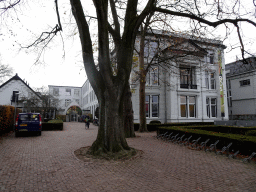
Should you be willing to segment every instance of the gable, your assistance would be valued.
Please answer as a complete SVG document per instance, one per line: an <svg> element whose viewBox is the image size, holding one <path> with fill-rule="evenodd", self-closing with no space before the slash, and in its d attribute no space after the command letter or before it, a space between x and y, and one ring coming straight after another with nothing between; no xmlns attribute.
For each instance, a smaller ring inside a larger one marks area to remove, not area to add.
<svg viewBox="0 0 256 192"><path fill-rule="evenodd" d="M25 87L40 99L41 98L39 94L35 92L32 88L19 77L17 73L16 75L11 78L0 86L0 92L9 86L11 86L15 81L15 83L19 83L18 87L19 86L23 86L22 87L24 86Z"/></svg>
<svg viewBox="0 0 256 192"><path fill-rule="evenodd" d="M201 47L192 40L185 39L181 39L177 40L177 39L170 43L169 42L169 46L165 48L162 52L164 53L180 55L185 55L196 56L203 57L208 54L207 50Z"/></svg>

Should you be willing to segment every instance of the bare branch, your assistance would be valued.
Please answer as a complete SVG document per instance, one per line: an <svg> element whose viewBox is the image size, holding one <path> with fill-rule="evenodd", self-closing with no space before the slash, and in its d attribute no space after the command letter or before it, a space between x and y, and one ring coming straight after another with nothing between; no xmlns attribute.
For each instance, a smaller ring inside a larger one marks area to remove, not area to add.
<svg viewBox="0 0 256 192"><path fill-rule="evenodd" d="M199 22L206 24L213 27L216 27L222 24L226 23L230 23L234 25L235 25L240 22L247 22L251 24L256 27L256 23L248 19L239 18L235 19L223 19L218 21L212 22L198 16L193 14L191 14L180 12L173 11L165 9L159 8L160 7L155 7L154 10L158 12L169 14L174 16L178 16L191 19L196 20Z"/></svg>
<svg viewBox="0 0 256 192"><path fill-rule="evenodd" d="M35 62L36 63L38 62L41 56L45 49L52 40L57 34L58 32L62 31L62 25L61 25L59 12L58 5L58 0L55 0L56 14L57 14L58 24L49 32L42 32L40 36L31 44L27 46L21 48L29 48L38 46L42 44L43 44L43 46L39 53Z"/></svg>
<svg viewBox="0 0 256 192"><path fill-rule="evenodd" d="M1 0L0 3L2 2L4 4L3 7L0 7L0 10L3 10L0 14L1 15L7 11L8 10L13 8L18 4L19 4L21 0L18 0L14 2L8 1L10 2L6 2L6 0Z"/></svg>

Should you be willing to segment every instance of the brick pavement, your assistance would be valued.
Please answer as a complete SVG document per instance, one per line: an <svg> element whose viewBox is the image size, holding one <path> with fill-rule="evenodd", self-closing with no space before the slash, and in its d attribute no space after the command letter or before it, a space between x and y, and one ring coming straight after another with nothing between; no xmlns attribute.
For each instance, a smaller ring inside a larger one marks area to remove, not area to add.
<svg viewBox="0 0 256 192"><path fill-rule="evenodd" d="M130 161L122 162L82 162L75 157L73 151L81 147L90 146L96 137L97 131L97 127L91 125L89 130L85 130L83 123L64 123L64 131L46 131L42 132L42 136L33 136L16 138L11 134L3 138L0 147L0 191L14 191L23 192L38 191L59 191L76 192L90 191L95 192L108 191L146 192L155 191L159 192L174 191L245 191L251 192L256 191L256 163L245 164L240 161L227 158L223 156L216 156L212 153L206 153L202 151L191 150L186 147L158 140L153 136L157 133L135 133L140 137L127 139L130 146L144 151L142 157Z"/></svg>

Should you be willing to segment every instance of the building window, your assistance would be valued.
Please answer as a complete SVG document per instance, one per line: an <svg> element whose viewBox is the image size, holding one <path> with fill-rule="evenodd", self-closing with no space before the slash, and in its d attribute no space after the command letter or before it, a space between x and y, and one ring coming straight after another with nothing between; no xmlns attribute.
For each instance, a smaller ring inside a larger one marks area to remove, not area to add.
<svg viewBox="0 0 256 192"><path fill-rule="evenodd" d="M70 96L71 94L71 89L66 89L66 96Z"/></svg>
<svg viewBox="0 0 256 192"><path fill-rule="evenodd" d="M211 72L205 71L205 80L206 88L209 89L216 89L216 74L215 72Z"/></svg>
<svg viewBox="0 0 256 192"><path fill-rule="evenodd" d="M159 96L157 95L146 95L145 101L146 113L146 117L150 118L153 117L159 117Z"/></svg>
<svg viewBox="0 0 256 192"><path fill-rule="evenodd" d="M79 99L77 99L75 100L78 105L79 105Z"/></svg>
<svg viewBox="0 0 256 192"><path fill-rule="evenodd" d="M75 89L74 91L74 95L77 96L81 95L80 94L80 90L79 89Z"/></svg>
<svg viewBox="0 0 256 192"><path fill-rule="evenodd" d="M238 81L240 82L240 86L245 86L250 85L250 79L245 79L247 80Z"/></svg>
<svg viewBox="0 0 256 192"><path fill-rule="evenodd" d="M193 89L197 89L196 80L195 69L194 67L192 68L180 68L180 88Z"/></svg>
<svg viewBox="0 0 256 192"><path fill-rule="evenodd" d="M66 108L71 102L71 99L65 99L65 104Z"/></svg>
<svg viewBox="0 0 256 192"><path fill-rule="evenodd" d="M214 64L214 53L213 52L209 52L206 58L206 62L212 64Z"/></svg>
<svg viewBox="0 0 256 192"><path fill-rule="evenodd" d="M150 57L148 56L154 57L157 52L158 44L158 42L147 40L145 40L144 53L144 57Z"/></svg>
<svg viewBox="0 0 256 192"><path fill-rule="evenodd" d="M207 96L206 101L207 117L211 118L212 117L217 117L217 100L216 98L212 98L208 97Z"/></svg>
<svg viewBox="0 0 256 192"><path fill-rule="evenodd" d="M189 118L190 117L196 117L196 97L194 96L180 96L180 116L183 117Z"/></svg>
<svg viewBox="0 0 256 192"><path fill-rule="evenodd" d="M19 99L19 91L13 91L13 93L11 101L13 102L17 102Z"/></svg>
<svg viewBox="0 0 256 192"><path fill-rule="evenodd" d="M53 94L54 96L58 96L59 94L59 88L53 88Z"/></svg>
<svg viewBox="0 0 256 192"><path fill-rule="evenodd" d="M150 68L147 74L146 79L146 85L149 86L158 86L159 78L159 71L157 66L154 66Z"/></svg>

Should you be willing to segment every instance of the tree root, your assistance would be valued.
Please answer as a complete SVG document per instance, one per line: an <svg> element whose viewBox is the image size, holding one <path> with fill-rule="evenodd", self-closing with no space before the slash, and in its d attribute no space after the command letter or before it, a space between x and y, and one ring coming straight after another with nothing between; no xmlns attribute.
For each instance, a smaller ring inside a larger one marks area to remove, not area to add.
<svg viewBox="0 0 256 192"><path fill-rule="evenodd" d="M106 152L104 149L100 148L96 151L92 151L91 148L92 147L82 147L74 152L77 158L84 161L88 161L90 159L95 159L108 160L121 161L133 159L142 154L142 151L137 150L133 148L130 148L130 150L120 150L120 151L115 153L111 152Z"/></svg>

